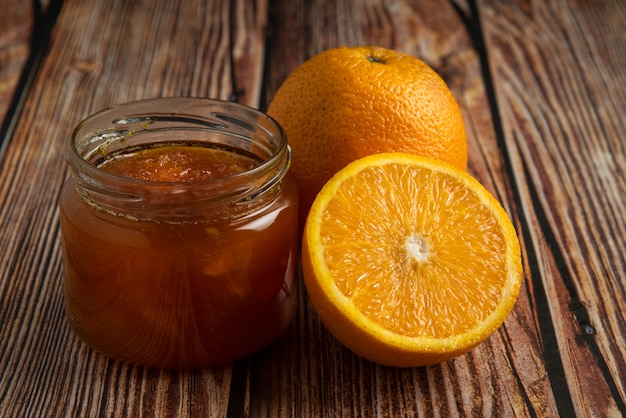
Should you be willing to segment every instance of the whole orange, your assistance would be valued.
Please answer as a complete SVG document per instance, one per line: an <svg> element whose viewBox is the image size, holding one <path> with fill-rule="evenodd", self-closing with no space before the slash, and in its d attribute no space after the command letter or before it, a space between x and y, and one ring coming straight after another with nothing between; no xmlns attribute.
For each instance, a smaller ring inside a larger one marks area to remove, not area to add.
<svg viewBox="0 0 626 418"><path fill-rule="evenodd" d="M285 131L292 150L292 165L290 171L298 186L301 211L304 218L318 192L331 177L350 162L368 155L386 152L406 152L441 160L465 171L467 160L467 146L465 129L460 109L445 82L433 69L417 58L397 51L376 47L343 47L324 51L305 62L286 78L269 105L268 114L278 121Z"/></svg>

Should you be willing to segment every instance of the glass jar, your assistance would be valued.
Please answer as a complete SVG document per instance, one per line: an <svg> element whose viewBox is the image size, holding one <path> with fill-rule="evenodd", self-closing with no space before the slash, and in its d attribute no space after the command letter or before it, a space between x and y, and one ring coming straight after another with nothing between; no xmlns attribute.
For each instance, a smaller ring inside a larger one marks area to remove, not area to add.
<svg viewBox="0 0 626 418"><path fill-rule="evenodd" d="M298 251L297 192L287 173L290 162L290 150L281 127L265 114L240 104L216 100L188 98L160 98L127 103L100 112L81 122L73 132L66 156L72 172L60 195L60 212L65 276L64 287L67 319L75 333L90 346L107 356L135 364L171 368L203 367L227 363L252 353L273 341L285 330L295 313ZM258 161L256 167L240 173L212 179L185 182L140 180L105 171L100 166L103 161L118 158L131 150L170 145L203 146L251 157Z"/></svg>

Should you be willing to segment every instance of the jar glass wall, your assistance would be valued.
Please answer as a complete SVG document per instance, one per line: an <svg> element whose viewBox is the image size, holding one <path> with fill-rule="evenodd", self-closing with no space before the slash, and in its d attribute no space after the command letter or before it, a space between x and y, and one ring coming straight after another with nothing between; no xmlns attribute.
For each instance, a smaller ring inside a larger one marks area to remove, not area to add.
<svg viewBox="0 0 626 418"><path fill-rule="evenodd" d="M108 356L135 364L180 368L209 366L229 362L252 353L271 342L283 332L293 317L297 298L297 192L287 173L290 161L290 152L282 129L269 117L251 108L234 103L208 99L162 98L128 103L102 111L83 121L74 131L66 154L72 174L61 192L60 209L65 276L64 285L67 317L75 333L90 346ZM101 168L103 163L142 149L171 146L202 147L219 150L226 155L242 155L257 161L253 168L237 174L195 181L150 181L108 172Z"/></svg>

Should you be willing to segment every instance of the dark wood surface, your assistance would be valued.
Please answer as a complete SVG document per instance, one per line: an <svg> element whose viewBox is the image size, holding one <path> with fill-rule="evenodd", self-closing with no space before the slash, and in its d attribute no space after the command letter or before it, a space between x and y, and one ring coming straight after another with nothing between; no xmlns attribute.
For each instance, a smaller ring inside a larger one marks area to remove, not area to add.
<svg viewBox="0 0 626 418"><path fill-rule="evenodd" d="M422 416L618 417L626 414L626 5L622 0L474 1L231 0L108 0L51 0L43 2L0 0L0 111L2 151L0 169L0 417L105 416L249 416L253 417ZM469 171L497 196L514 221L522 243L525 279L515 310L492 337L469 354L440 365L410 369L385 368L360 359L339 344L325 329L301 289L299 310L293 324L278 341L250 357L223 368L179 372L129 367L96 354L77 339L65 322L57 197L68 172L62 154L72 128L84 117L107 106L134 99L162 96L200 96L235 100L264 110L283 79L307 58L329 47L373 44L400 50L421 58L442 75L462 107L470 145Z"/></svg>

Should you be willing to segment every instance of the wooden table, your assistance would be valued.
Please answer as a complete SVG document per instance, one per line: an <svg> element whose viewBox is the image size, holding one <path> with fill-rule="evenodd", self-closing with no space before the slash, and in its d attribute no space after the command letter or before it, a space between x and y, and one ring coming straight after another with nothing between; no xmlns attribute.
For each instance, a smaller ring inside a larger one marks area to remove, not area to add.
<svg viewBox="0 0 626 418"><path fill-rule="evenodd" d="M430 416L618 417L626 414L626 5L622 0L450 1L224 0L51 0L41 3L24 0L0 0L0 111L2 151L0 163L0 417L109 416L249 416L253 417ZM62 155L71 130L83 117L105 107L134 99L162 96L201 96L235 100L264 110L283 79L304 60L329 47L374 43L421 57L444 77L462 107L470 143L469 170L497 196L513 219L522 242L525 279L517 305L502 328L470 354L437 366L409 369L383 368L359 358L344 348L324 329L302 290L296 320L277 342L248 358L223 368L180 372L130 367L97 355L76 338L65 321L57 198L68 171Z"/></svg>

